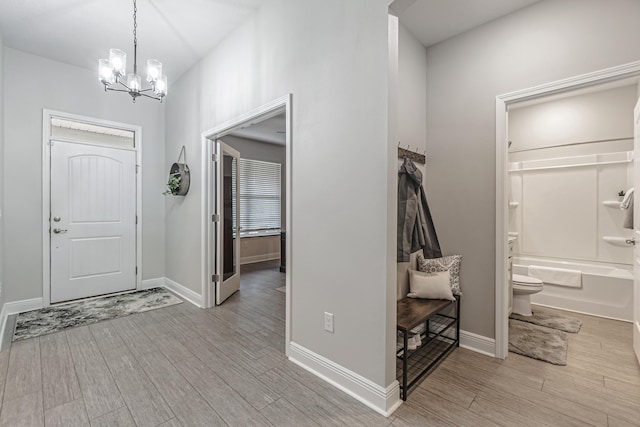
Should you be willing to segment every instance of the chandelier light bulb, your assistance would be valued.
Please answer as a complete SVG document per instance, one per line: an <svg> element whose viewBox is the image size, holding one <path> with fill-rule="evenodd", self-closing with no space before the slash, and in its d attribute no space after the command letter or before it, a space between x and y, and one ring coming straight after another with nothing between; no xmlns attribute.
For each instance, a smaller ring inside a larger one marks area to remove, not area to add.
<svg viewBox="0 0 640 427"><path fill-rule="evenodd" d="M152 83L159 79L162 75L162 63L155 59L148 59L147 62L147 81Z"/></svg>
<svg viewBox="0 0 640 427"><path fill-rule="evenodd" d="M141 78L139 75L135 74L128 74L127 77L127 85L129 89L133 92L140 92L141 86Z"/></svg>
<svg viewBox="0 0 640 427"><path fill-rule="evenodd" d="M109 60L105 59L99 59L98 69L99 79L104 85L109 85L115 83L115 78L113 72L113 70L110 65Z"/></svg>
<svg viewBox="0 0 640 427"><path fill-rule="evenodd" d="M126 54L124 51L117 49L110 49L109 54L109 60L110 66L113 70L114 75L118 77L125 75L126 71Z"/></svg>
<svg viewBox="0 0 640 427"><path fill-rule="evenodd" d="M162 98L163 97L167 94L168 85L167 84L167 79L166 75L162 75L161 77L156 80L154 87L154 93L158 96Z"/></svg>

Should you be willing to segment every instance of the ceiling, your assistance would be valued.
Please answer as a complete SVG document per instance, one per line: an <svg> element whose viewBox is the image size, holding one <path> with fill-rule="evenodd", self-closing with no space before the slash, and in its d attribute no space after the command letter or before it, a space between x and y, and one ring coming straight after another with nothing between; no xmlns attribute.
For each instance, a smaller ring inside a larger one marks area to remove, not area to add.
<svg viewBox="0 0 640 427"><path fill-rule="evenodd" d="M127 69L132 70L133 48L133 0L0 0L0 28L5 46L87 69L97 69L97 59L108 57L108 48L119 48L127 53ZM138 38L138 60L144 70L146 66L146 60L152 58L160 60L170 81L175 80L260 7L265 0L137 0Z"/></svg>
<svg viewBox="0 0 640 427"><path fill-rule="evenodd" d="M285 146L286 144L286 113L281 114L257 123L252 124L247 127L234 131L230 135L263 142Z"/></svg>
<svg viewBox="0 0 640 427"><path fill-rule="evenodd" d="M108 57L108 48L116 47L128 53L128 71L132 68L133 41L132 0L0 0L0 27L5 45L26 52L92 70L97 68L97 59ZM160 60L170 81L174 81L259 8L266 0L138 0L138 57L143 70L147 59L153 58ZM429 46L538 1L539 0L395 0L392 6L404 24L425 46Z"/></svg>
<svg viewBox="0 0 640 427"><path fill-rule="evenodd" d="M402 24L426 47L430 46L522 8L530 5L541 0L396 0L391 6L398 16Z"/></svg>
<svg viewBox="0 0 640 427"><path fill-rule="evenodd" d="M133 40L133 0L0 0L0 28L5 46L87 69L97 69L97 59L108 57L108 49L115 47L127 51L127 71L132 70ZM258 9L266 0L137 0L138 42L138 58L143 71L147 59L154 58L160 60L170 81L174 81L210 51L224 38ZM429 46L539 1L530 0L395 0L391 6L402 22L425 46ZM232 135L280 145L285 145L285 117L281 115L236 131Z"/></svg>

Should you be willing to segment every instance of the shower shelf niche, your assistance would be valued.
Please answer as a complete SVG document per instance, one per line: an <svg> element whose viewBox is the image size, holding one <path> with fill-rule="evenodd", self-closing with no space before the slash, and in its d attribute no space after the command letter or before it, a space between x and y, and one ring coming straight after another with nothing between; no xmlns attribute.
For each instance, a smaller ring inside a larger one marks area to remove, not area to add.
<svg viewBox="0 0 640 427"><path fill-rule="evenodd" d="M606 200L607 201L603 201L602 204L607 207L618 209L620 209L621 202L620 201Z"/></svg>

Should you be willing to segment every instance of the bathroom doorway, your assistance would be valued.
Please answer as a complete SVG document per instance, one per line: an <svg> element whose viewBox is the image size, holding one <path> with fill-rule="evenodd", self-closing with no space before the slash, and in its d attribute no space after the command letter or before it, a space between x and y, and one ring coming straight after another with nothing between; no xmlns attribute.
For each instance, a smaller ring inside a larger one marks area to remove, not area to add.
<svg viewBox="0 0 640 427"><path fill-rule="evenodd" d="M629 295L633 296L632 247L626 242L634 233L621 231L621 213L613 210L613 202L618 203L617 193L633 185L633 135L620 135L613 137L573 138L560 143L553 133L567 124L578 112L575 107L552 111L538 107L544 102L557 108L566 100L593 97L604 89L615 92L626 92L626 97L635 88L633 96L637 100L640 63L633 63L582 76L496 97L496 357L505 358L508 353L508 320L511 295L509 237L518 241L515 253L530 255L536 265L544 264L541 255L551 251L548 261L565 262L560 254L567 253L581 264L595 265L607 263L617 267L628 276L627 284ZM559 220L541 233L540 226L534 234L532 228L558 210L554 208L566 206L564 198L576 196L580 207L573 206L581 219L571 222L573 240L558 241ZM528 115L531 123L537 121L536 126L527 130L517 124L518 116ZM513 273L527 273L527 261L519 257ZM541 126L546 113L546 119L565 117L554 125ZM522 136L528 133L538 133L537 139L528 141ZM542 304L552 305L547 297L533 297ZM585 179L593 186L594 192L584 192ZM628 297L630 313L633 317L633 297ZM548 197L555 185L558 196ZM627 124L632 126L632 115L629 111ZM578 307L566 307L574 311L586 311ZM528 190L527 200L523 199L523 190ZM588 233L583 232L587 227L592 227ZM552 206L541 206L543 202ZM624 156L630 152L631 158Z"/></svg>

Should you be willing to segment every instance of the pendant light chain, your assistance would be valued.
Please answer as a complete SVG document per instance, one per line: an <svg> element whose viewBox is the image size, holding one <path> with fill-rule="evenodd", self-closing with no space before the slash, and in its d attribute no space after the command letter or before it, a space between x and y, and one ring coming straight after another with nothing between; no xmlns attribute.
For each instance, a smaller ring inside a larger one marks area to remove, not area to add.
<svg viewBox="0 0 640 427"><path fill-rule="evenodd" d="M137 7L136 0L133 0L134 8L133 18L134 24L133 28L134 44L134 74L137 74Z"/></svg>

